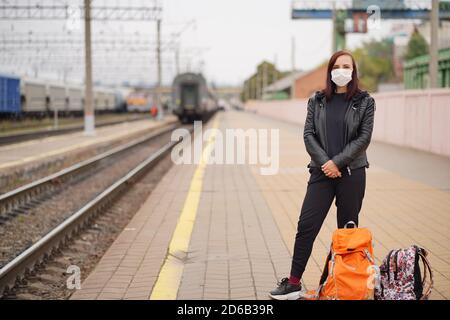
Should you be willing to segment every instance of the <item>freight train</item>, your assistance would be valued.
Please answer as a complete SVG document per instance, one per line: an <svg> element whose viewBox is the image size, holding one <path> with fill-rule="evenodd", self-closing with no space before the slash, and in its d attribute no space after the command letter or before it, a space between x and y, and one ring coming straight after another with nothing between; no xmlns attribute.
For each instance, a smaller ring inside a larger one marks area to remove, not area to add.
<svg viewBox="0 0 450 320"><path fill-rule="evenodd" d="M72 84L63 84L59 83L26 78L22 78L6 75L0 75L0 116L32 116L43 117L52 114L56 111L61 115L78 114L82 114L84 109L84 86ZM122 92L110 88L94 87L93 92L93 101L95 112L101 112L126 111L126 103Z"/></svg>
<svg viewBox="0 0 450 320"><path fill-rule="evenodd" d="M217 98L208 87L205 79L202 74L191 73L189 72L177 75L172 83L172 108L173 112L179 119L183 123L191 122L195 120L204 120L213 113L218 110L218 100Z"/></svg>

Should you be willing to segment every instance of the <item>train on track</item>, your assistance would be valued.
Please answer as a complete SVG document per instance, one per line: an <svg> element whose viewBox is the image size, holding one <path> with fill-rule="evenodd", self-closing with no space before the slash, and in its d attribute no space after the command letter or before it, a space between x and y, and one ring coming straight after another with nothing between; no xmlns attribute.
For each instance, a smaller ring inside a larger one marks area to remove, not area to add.
<svg viewBox="0 0 450 320"><path fill-rule="evenodd" d="M14 116L19 117L27 116L44 117L53 114L56 110L60 115L82 114L84 107L84 94L85 90L83 85L69 84L64 84L48 81L33 79L16 77L8 75L0 75L0 117ZM103 87L94 87L93 92L93 101L95 112L115 112L126 111L126 100L122 91Z"/></svg>
<svg viewBox="0 0 450 320"><path fill-rule="evenodd" d="M149 112L153 104L154 98L153 100L153 95L151 92L143 90L136 90L132 92L127 96L127 110L133 112Z"/></svg>
<svg viewBox="0 0 450 320"><path fill-rule="evenodd" d="M204 120L219 109L217 97L209 88L205 79L202 74L192 73L188 72L177 75L172 84L172 111L179 119L183 123L191 122L197 120Z"/></svg>
<svg viewBox="0 0 450 320"><path fill-rule="evenodd" d="M41 118L51 116L57 111L60 116L82 115L84 110L84 102L85 90L83 85L55 83L55 82L0 74L0 118L13 118L32 117ZM165 111L169 109L184 123L191 122L195 120L205 120L216 111L220 109L218 99L208 86L203 74L188 72L177 75L168 89L160 97ZM93 90L93 101L95 113L118 112L149 112L153 102L153 95L151 90L133 90L125 88L114 89L96 86Z"/></svg>

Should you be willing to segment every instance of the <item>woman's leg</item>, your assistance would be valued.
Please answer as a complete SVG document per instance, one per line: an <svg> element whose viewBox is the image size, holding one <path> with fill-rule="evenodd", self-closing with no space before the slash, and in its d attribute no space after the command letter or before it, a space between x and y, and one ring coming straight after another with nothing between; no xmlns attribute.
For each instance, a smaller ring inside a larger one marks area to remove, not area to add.
<svg viewBox="0 0 450 320"><path fill-rule="evenodd" d="M330 208L335 195L335 184L332 178L328 178L319 168L314 168L309 179L306 194L302 206L297 228L297 232L295 240L291 271L291 278L296 278L300 279L305 269L308 260L312 251L314 241L318 234Z"/></svg>
<svg viewBox="0 0 450 320"><path fill-rule="evenodd" d="M358 217L361 209L366 187L366 167L356 169L352 170L350 176L346 170L344 175L337 181L336 188L337 225L338 223L338 228L343 228L348 221L354 221L358 226Z"/></svg>

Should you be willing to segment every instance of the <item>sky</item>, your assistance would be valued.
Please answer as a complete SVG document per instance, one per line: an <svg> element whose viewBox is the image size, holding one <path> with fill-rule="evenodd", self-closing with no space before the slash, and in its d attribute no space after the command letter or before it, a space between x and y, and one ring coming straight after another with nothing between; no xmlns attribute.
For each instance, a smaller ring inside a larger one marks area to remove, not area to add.
<svg viewBox="0 0 450 320"><path fill-rule="evenodd" d="M201 55L205 61L204 72L210 80L219 83L240 84L254 72L256 67L262 60L275 61L278 67L283 70L291 70L291 40L294 36L296 45L295 65L297 69L308 70L313 68L330 57L332 50L331 35L332 25L330 20L291 20L291 0L283 0L163 0L164 11L168 20L180 20L188 18L195 19L197 28L186 33L181 40L183 44L193 43L210 48ZM383 22L380 30L371 32L365 35L347 35L347 41L349 48L359 47L364 39L379 38L389 30L390 22Z"/></svg>
<svg viewBox="0 0 450 320"><path fill-rule="evenodd" d="M243 81L254 73L257 65L264 60L275 62L278 68L283 71L291 69L291 45L293 36L296 44L295 65L296 69L309 70L331 57L331 20L291 20L291 0L159 0L163 7L162 24L162 42L170 41L173 34L184 30L179 37L181 66L181 71L202 71L209 82L213 82L218 85L241 85ZM150 52L130 53L119 50L110 50L103 54L96 52L94 47L94 53L99 55L94 58L94 77L111 81L136 80L154 83L156 79L155 49ZM138 32L146 35L144 40L156 41L155 22L111 22L93 22L93 32L105 34ZM65 26L64 22L44 21L0 21L0 29L1 35L18 32L32 32L62 33ZM51 55L57 55L64 68L68 68L69 76L83 77L83 51L67 50L62 51L52 50ZM347 34L348 48L352 49L361 45L362 40L373 38L379 39L389 31L391 22L383 21L379 30L372 30L367 34ZM170 84L176 74L175 63L175 55L173 51L163 51L163 84ZM123 5L148 3L153 0L94 0L95 5L117 3ZM38 73L40 77L49 77L56 72L60 80L62 76L61 66ZM20 71L29 74L34 66L21 62ZM48 2L65 3L65 0L16 0L39 3ZM52 60L44 58L37 65L53 66ZM20 67L0 65L0 72ZM35 52L29 51L20 54L35 56ZM78 34L83 35L83 23Z"/></svg>

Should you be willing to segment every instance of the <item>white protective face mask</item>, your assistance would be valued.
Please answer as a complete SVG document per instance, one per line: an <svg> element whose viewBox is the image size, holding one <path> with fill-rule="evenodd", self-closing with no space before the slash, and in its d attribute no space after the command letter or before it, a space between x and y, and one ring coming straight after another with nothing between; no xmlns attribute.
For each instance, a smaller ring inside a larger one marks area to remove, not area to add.
<svg viewBox="0 0 450 320"><path fill-rule="evenodd" d="M338 69L334 69L331 71L332 81L337 85L342 87L343 86L347 85L352 79L352 75L353 69L348 69L340 68Z"/></svg>

